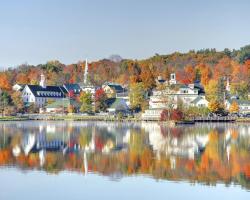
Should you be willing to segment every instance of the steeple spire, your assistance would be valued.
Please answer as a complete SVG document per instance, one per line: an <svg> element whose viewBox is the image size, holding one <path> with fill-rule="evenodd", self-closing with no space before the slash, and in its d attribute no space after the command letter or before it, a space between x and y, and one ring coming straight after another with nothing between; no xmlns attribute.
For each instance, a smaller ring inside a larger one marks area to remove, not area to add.
<svg viewBox="0 0 250 200"><path fill-rule="evenodd" d="M84 84L86 85L87 84L88 72L88 62L86 57L85 64L84 77Z"/></svg>
<svg viewBox="0 0 250 200"><path fill-rule="evenodd" d="M226 91L230 92L230 82L229 77L227 77L226 90Z"/></svg>

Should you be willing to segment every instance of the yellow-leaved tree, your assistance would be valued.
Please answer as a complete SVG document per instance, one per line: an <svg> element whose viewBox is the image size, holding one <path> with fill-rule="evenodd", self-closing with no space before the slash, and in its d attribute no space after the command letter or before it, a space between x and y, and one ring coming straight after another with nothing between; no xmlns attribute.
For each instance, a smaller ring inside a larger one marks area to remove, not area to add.
<svg viewBox="0 0 250 200"><path fill-rule="evenodd" d="M238 113L239 111L239 106L237 102L235 101L233 101L229 109L229 112L232 113Z"/></svg>
<svg viewBox="0 0 250 200"><path fill-rule="evenodd" d="M214 113L218 112L221 108L222 110L222 106L219 101L215 100L211 100L208 105L209 110Z"/></svg>

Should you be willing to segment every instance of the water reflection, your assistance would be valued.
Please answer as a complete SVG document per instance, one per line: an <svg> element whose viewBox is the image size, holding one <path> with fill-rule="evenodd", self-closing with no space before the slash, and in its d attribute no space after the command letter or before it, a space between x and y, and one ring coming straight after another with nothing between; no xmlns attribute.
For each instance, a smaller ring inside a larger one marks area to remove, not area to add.
<svg viewBox="0 0 250 200"><path fill-rule="evenodd" d="M126 176L137 174L142 174L159 179L196 182L211 185L222 182L228 185L232 183L238 184L247 189L250 189L250 125L244 124L198 124L194 126L170 127L155 123L122 123L90 122L9 122L7 123L0 123L0 165L5 167L14 166L24 170L27 169L33 169L44 170L50 173L57 173L63 170L80 172L86 175L90 172L110 176L116 179Z"/></svg>

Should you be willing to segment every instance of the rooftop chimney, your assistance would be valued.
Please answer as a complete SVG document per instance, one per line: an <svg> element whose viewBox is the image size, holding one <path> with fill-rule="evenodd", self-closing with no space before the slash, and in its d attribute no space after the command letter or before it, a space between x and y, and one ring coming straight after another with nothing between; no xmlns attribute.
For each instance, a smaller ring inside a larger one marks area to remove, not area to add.
<svg viewBox="0 0 250 200"><path fill-rule="evenodd" d="M46 80L44 74L41 74L40 86L43 88L46 88Z"/></svg>

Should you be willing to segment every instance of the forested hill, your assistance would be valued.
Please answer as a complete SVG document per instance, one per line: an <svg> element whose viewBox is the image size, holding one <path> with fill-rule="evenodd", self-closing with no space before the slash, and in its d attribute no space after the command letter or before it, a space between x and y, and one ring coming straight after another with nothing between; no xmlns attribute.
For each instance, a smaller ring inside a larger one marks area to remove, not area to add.
<svg viewBox="0 0 250 200"><path fill-rule="evenodd" d="M228 76L237 89L241 85L245 90L249 90L250 82L250 45L249 45L237 50L230 51L229 49L219 52L214 49L207 49L196 51L190 51L187 53L180 53L176 52L169 55L159 55L157 54L150 58L142 60L118 59L105 59L89 63L89 68L90 78L93 84L100 85L104 82L107 81L117 82L126 85L132 84L138 82L142 82L144 88L149 89L153 88L155 83L154 79L159 75L165 78L168 78L171 72L175 72L177 76L177 80L183 83L190 83L199 79L204 86L208 85L211 80L216 81L222 77ZM83 81L83 76L85 64L84 62L79 62L75 64L66 65L57 61L50 61L45 64L41 64L36 66L25 64L13 69L9 69L3 72L0 72L0 88L3 90L10 91L13 84L17 83L24 84L38 84L39 79L42 72L46 75L49 85L60 85L64 83L77 83Z"/></svg>

